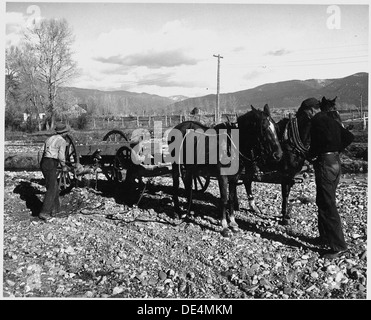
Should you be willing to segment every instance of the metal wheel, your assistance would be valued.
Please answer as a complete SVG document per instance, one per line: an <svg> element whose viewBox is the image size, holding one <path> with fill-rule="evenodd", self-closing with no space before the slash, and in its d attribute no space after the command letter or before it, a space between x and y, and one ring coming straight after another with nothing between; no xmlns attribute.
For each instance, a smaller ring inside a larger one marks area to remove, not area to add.
<svg viewBox="0 0 371 320"><path fill-rule="evenodd" d="M103 137L103 141L111 142L115 142L119 143L124 141L128 141L128 140L126 136L122 131L118 130L111 130Z"/></svg>
<svg viewBox="0 0 371 320"><path fill-rule="evenodd" d="M210 183L210 176L208 175L202 176L198 175L193 177L192 186L192 188L193 192L204 193L207 189ZM181 175L184 186L185 184L185 169L184 165L181 165Z"/></svg>
<svg viewBox="0 0 371 320"><path fill-rule="evenodd" d="M118 182L124 182L128 179L128 174L130 174L130 170L133 166L133 161L132 163L131 154L132 150L130 147L122 146L124 147L119 148L115 156L113 166L113 180L117 181Z"/></svg>
<svg viewBox="0 0 371 320"><path fill-rule="evenodd" d="M128 141L128 140L126 136L122 131L118 130L111 130L103 137L103 141L105 141L109 143L119 143L124 141ZM114 163L104 163L102 167L102 171L103 173L106 177L108 181L114 181L115 179L115 174Z"/></svg>
<svg viewBox="0 0 371 320"><path fill-rule="evenodd" d="M78 161L78 156L75 144L71 136L67 135L65 138L67 144L65 152L65 163L71 170L67 172L63 172L60 164L58 164L57 173L57 178L59 186L60 191L64 191L66 192L70 190L75 186L76 182L75 175L73 169L75 168Z"/></svg>

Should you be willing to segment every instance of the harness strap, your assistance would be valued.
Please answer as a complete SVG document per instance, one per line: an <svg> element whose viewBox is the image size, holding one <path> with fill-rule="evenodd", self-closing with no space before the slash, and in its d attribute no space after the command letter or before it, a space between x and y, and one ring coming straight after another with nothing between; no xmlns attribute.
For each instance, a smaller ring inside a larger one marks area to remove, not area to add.
<svg viewBox="0 0 371 320"><path fill-rule="evenodd" d="M291 144L298 152L303 154L305 156L309 150L309 147L305 147L300 137L299 131L298 128L297 119L296 117L292 118L290 113L290 116L289 121L287 124L285 129L284 138L284 142L286 138Z"/></svg>

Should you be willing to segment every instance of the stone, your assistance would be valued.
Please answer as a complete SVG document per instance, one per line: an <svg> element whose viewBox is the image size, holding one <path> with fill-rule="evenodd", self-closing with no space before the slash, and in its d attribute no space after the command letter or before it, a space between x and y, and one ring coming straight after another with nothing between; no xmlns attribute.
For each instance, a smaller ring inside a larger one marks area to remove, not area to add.
<svg viewBox="0 0 371 320"><path fill-rule="evenodd" d="M161 270L160 270L158 274L159 277L161 281L164 281L167 277L166 273Z"/></svg>

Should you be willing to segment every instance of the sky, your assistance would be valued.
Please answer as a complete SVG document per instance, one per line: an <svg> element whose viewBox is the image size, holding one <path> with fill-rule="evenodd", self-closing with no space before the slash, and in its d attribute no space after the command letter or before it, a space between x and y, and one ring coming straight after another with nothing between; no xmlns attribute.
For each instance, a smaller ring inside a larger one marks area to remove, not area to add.
<svg viewBox="0 0 371 320"><path fill-rule="evenodd" d="M5 47L20 44L23 29L33 21L45 18L66 18L76 37L73 45L74 57L79 67L79 76L68 83L69 86L103 90L123 90L135 92L144 92L168 97L178 95L193 97L217 93L217 58L213 55L221 55L220 64L220 93L234 92L251 88L267 83L297 79L327 79L344 77L359 72L368 72L369 26L369 15L367 1L351 4L340 1L335 5L308 4L290 1L286 4L274 2L268 3L231 2L184 3L176 2L154 3L150 1L129 3L121 2L108 3L100 2L9 2L5 5Z"/></svg>

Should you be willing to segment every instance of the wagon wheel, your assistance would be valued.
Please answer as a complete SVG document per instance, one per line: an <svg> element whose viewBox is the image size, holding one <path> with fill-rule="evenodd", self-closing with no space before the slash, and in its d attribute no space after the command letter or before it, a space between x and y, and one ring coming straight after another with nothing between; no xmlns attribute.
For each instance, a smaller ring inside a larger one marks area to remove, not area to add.
<svg viewBox="0 0 371 320"><path fill-rule="evenodd" d="M118 130L111 130L103 137L103 141L110 142L118 143L123 142L128 140L126 136L122 131ZM112 163L104 163L102 169L102 171L106 177L108 181L113 181L115 177L114 176L114 164Z"/></svg>
<svg viewBox="0 0 371 320"><path fill-rule="evenodd" d="M133 163L131 157L132 150L130 147L124 146L120 148L119 148L117 152L116 153L113 164L113 179L117 182L124 182L128 180L130 172L133 166Z"/></svg>
<svg viewBox="0 0 371 320"><path fill-rule="evenodd" d="M66 135L65 139L67 143L65 153L65 163L71 170L67 172L63 172L60 163L58 164L57 171L57 177L59 188L61 192L67 192L71 190L76 183L75 176L73 169L75 168L78 161L78 156L75 144L73 140L70 135Z"/></svg>
<svg viewBox="0 0 371 320"><path fill-rule="evenodd" d="M210 183L210 176L208 175L198 175L193 177L192 186L192 188L193 192L204 193L207 189ZM185 170L184 165L181 165L181 175L184 186L185 184Z"/></svg>
<svg viewBox="0 0 371 320"><path fill-rule="evenodd" d="M124 141L128 141L127 137L126 136L122 131L118 130L111 130L103 137L103 141L112 142L117 142L119 143Z"/></svg>

